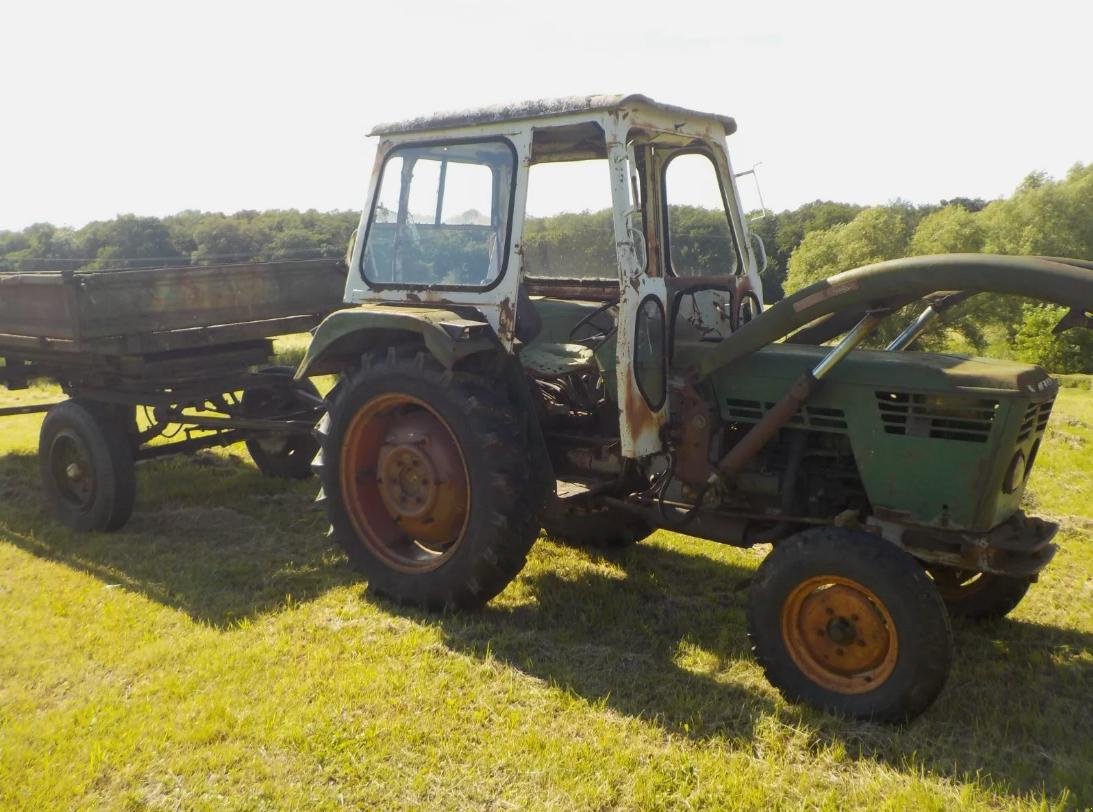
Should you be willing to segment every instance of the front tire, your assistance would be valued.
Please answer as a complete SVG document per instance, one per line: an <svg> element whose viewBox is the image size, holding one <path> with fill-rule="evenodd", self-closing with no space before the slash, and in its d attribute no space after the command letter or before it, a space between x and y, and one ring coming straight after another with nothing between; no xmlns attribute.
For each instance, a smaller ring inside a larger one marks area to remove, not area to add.
<svg viewBox="0 0 1093 812"><path fill-rule="evenodd" d="M348 377L327 415L320 422L321 450L316 462L332 532L354 566L368 578L371 590L398 602L433 610L479 607L500 592L520 571L540 528L527 440L519 410L491 383L475 375L447 372L421 352L414 356L392 352L383 357L365 356L359 369Z"/></svg>
<svg viewBox="0 0 1093 812"><path fill-rule="evenodd" d="M72 529L80 531L113 531L123 526L132 515L136 494L136 478L131 435L127 426L107 409L97 408L100 404L70 399L50 409L41 427L39 446L39 469L46 500L57 519Z"/></svg>
<svg viewBox="0 0 1093 812"><path fill-rule="evenodd" d="M760 567L751 587L748 609L748 631L755 654L769 681L789 700L850 717L900 723L912 719L926 709L942 689L951 667L954 650L948 614L935 586L913 557L882 539L863 532L834 528L821 528L803 531L779 543Z"/></svg>

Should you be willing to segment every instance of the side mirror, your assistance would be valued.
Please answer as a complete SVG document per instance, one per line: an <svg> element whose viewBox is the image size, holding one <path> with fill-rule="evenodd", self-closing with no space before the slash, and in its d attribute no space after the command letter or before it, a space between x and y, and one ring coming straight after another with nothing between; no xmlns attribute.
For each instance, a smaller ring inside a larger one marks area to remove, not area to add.
<svg viewBox="0 0 1093 812"><path fill-rule="evenodd" d="M354 229L349 238L346 252L344 260L347 267L352 267L352 259L355 247L355 244L358 233L358 229Z"/></svg>
<svg viewBox="0 0 1093 812"><path fill-rule="evenodd" d="M767 253L762 239L756 232L749 232L750 243L758 266L758 272L762 273L766 270L768 263Z"/></svg>

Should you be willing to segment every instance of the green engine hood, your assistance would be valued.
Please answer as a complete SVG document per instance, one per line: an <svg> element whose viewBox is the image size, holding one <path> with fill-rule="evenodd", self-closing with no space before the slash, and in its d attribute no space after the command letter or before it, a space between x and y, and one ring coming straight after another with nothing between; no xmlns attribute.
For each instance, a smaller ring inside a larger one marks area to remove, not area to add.
<svg viewBox="0 0 1093 812"><path fill-rule="evenodd" d="M922 391L1009 394L1036 394L1055 387L1055 383L1041 367L1009 361L919 352L890 352L878 350L857 350L831 371L827 381L883 389L912 389ZM751 377L780 378L790 382L803 372L814 367L827 352L829 348L792 344L772 344L734 363L731 368L731 379L745 379ZM673 364L676 368L694 368L719 344L703 342L681 342L676 348Z"/></svg>

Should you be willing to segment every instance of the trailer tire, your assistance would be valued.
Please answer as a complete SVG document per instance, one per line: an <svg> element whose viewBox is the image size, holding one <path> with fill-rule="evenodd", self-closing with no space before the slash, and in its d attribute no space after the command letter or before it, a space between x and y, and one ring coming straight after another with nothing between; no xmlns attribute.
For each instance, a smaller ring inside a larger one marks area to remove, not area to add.
<svg viewBox="0 0 1093 812"><path fill-rule="evenodd" d="M123 526L132 514L136 496L136 479L131 436L126 425L107 411L95 408L95 404L78 400L68 400L50 409L42 424L39 443L39 469L46 500L55 516L68 527L80 531L113 531Z"/></svg>
<svg viewBox="0 0 1093 812"><path fill-rule="evenodd" d="M542 519L542 529L546 535L565 544L577 547L602 547L621 549L642 541L654 532L655 528L643 520L624 511L609 508L599 511L577 512L560 503L555 503L545 510Z"/></svg>
<svg viewBox="0 0 1093 812"><path fill-rule="evenodd" d="M385 355L365 355L359 368L348 376L318 428L322 448L315 462L332 534L345 551L352 565L366 576L372 591L399 603L436 611L478 607L494 597L519 573L538 534L539 520L526 431L519 410L495 383L477 375L447 371L425 354L391 350Z"/></svg>
<svg viewBox="0 0 1093 812"><path fill-rule="evenodd" d="M953 660L953 643L948 614L937 589L913 557L888 542L861 531L826 527L803 531L779 543L758 570L752 584L748 605L748 632L756 658L772 684L790 701L803 703L844 716L898 723L909 721L928 707L944 686Z"/></svg>
<svg viewBox="0 0 1093 812"><path fill-rule="evenodd" d="M319 448L318 441L310 434L283 434L247 439L245 444L252 461L263 475L273 478L304 480L313 476L311 464ZM249 417L262 417L275 418L307 407L300 395L317 400L323 399L311 380L293 380L294 371L291 367L275 366L258 370L264 374L280 376L286 379L284 386L273 388L256 388L244 391L242 399L243 413Z"/></svg>
<svg viewBox="0 0 1093 812"><path fill-rule="evenodd" d="M935 584L951 616L984 621L1000 619L1017 607L1033 583L1031 577L1012 577L988 573L977 573L931 564L927 569Z"/></svg>

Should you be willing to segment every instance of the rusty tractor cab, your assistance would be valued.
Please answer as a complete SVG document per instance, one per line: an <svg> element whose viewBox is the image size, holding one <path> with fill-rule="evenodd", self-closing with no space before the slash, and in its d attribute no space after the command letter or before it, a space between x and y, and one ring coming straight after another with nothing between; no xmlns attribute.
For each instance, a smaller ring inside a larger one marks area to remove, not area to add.
<svg viewBox="0 0 1093 812"><path fill-rule="evenodd" d="M628 545L663 527L738 546L774 542L751 587L747 619L754 649L769 678L789 698L855 716L902 721L924 710L942 688L953 656L948 613L990 618L1010 611L1053 554L1054 525L1022 515L1018 507L1057 389L1038 367L905 351L935 315L971 294L992 289L1070 305L1066 326L1089 325L1093 271L1079 261L983 256L926 257L858 269L819 283L765 310L758 277L766 258L743 218L726 143L734 120L660 104L642 96L591 96L440 115L376 127L377 158L351 261L343 308L321 324L297 375L341 374L319 429L322 450L315 460L333 533L377 593L433 610L481 605L516 576L540 530L568 542ZM924 313L885 351L856 349L884 318L921 299Z"/></svg>

